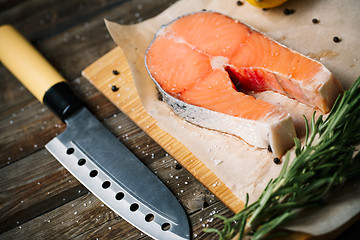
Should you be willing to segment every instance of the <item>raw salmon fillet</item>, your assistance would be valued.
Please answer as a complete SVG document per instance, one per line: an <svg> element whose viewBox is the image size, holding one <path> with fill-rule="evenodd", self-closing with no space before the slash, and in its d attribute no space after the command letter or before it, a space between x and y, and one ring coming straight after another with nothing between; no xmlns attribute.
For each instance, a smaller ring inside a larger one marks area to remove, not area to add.
<svg viewBox="0 0 360 240"><path fill-rule="evenodd" d="M216 12L199 12L181 17L166 25L160 29L146 52L145 61L148 71L166 101L179 116L197 125L237 136L253 146L264 148L270 146L275 156L282 156L294 143L293 139L296 135L293 123L290 115L276 106L247 94L245 92L271 90L285 95L326 113L330 110L338 94L342 92L342 86L322 64L296 52L272 40L250 27L234 19Z"/></svg>

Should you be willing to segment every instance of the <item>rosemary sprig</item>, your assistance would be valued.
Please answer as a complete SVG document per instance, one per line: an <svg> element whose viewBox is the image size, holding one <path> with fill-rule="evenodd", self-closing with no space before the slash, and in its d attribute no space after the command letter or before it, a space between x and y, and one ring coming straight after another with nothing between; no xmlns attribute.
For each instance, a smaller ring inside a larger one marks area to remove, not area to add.
<svg viewBox="0 0 360 240"><path fill-rule="evenodd" d="M246 236L252 236L253 240L273 237L272 233L274 229L296 217L299 209L321 204L325 196L336 186L351 178L360 176L360 153L354 149L360 142L360 76L350 89L345 91L343 95L339 96L328 116L324 121L322 115L315 121L315 112L311 120L311 130L307 127L304 145L302 147L299 139L295 138L295 157L289 165L290 153L287 153L282 169L278 177L270 181L257 201L248 206L248 195L244 209L230 218L219 216L224 222L224 227L221 231L216 229L203 229L207 233L216 232L222 240L233 239L236 235L238 239L242 239Z"/></svg>

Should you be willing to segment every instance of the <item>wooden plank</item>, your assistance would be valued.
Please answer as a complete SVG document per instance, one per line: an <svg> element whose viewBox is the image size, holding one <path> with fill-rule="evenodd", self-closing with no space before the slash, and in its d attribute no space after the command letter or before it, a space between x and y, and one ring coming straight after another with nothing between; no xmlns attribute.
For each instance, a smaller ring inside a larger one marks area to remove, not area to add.
<svg viewBox="0 0 360 240"><path fill-rule="evenodd" d="M65 129L65 125L50 112L46 107L42 105L0 64L0 133L0 239L61 239L66 238L91 239L151 239L146 236L106 208L97 200L100 205L88 203L95 198L92 194L88 195L86 189L55 160L44 148L44 144ZM125 23L136 22L158 14L175 0L139 1L118 1L119 5L112 5L115 1L94 0L84 5L80 18L75 8L85 2L77 0L63 5L63 1L55 0L50 3L43 0L33 1L18 1L5 9L0 9L0 23L10 23L17 27L46 57L70 83L71 87L91 111L152 171L161 179L183 205L190 219L193 219L193 215L202 216L204 209L209 211L219 204L225 212L232 213L187 171L183 168L153 140L114 106L84 78L79 75L79 70L84 68L114 47L103 22L104 18ZM104 217L97 225L95 212ZM194 233L200 235L203 230L199 226ZM80 210L85 202L88 206L84 212ZM57 14L61 14L60 18L51 18ZM81 215L82 223L76 222ZM192 226L197 221L192 221Z"/></svg>
<svg viewBox="0 0 360 240"><path fill-rule="evenodd" d="M114 43L110 38L103 21L104 18L129 22L134 21L134 11L144 12L143 18L150 17L164 9L173 1L163 0L152 3L145 3L141 1L122 1L120 6L114 8L115 1L104 4L95 0L92 5L86 4L82 6L82 14L86 14L79 21L72 10L77 8L82 4L78 1L65 5L60 1L55 1L50 7L46 1L36 0L38 1L27 1L20 4L16 8L12 8L0 14L0 23L14 23L20 32L34 44L37 49L44 54L49 61L68 81L75 92L91 111L100 119L106 118L119 111L87 81L79 76L79 70L85 67L114 47ZM41 148L52 138L63 130L57 127L62 124L45 106L41 106L33 96L4 67L0 64L0 103L0 132L0 167L15 161ZM62 13L62 17L53 21L47 20L42 24L38 24L44 16ZM69 22L64 29L63 25L57 33L51 31L61 25L64 21ZM29 23L37 26L33 29L29 27ZM141 10L136 9L139 5L143 6ZM38 14L27 14L32 11ZM38 30L35 36L31 34ZM72 11L66 11L69 7ZM13 129L17 129L14 135ZM43 111L40 115L38 111ZM22 15L23 11L27 13ZM128 9L132 9L129 13Z"/></svg>
<svg viewBox="0 0 360 240"><path fill-rule="evenodd" d="M2 134L0 136L0 167L17 160L36 150L41 148L58 133L64 130L58 127L65 125L51 113L46 107L42 105L23 87L19 81L14 77L1 65L0 70L0 87L1 91L0 98L2 104L0 106L0 130ZM67 79L75 92L98 118L102 119L110 116L119 111L86 80L79 76L79 69L83 68L90 63L90 59L96 59L99 55L111 48L114 44L106 35L106 30L102 21L96 21L93 25L93 30L100 34L96 41L84 41L76 38L77 34L81 37L88 39L93 37L93 32L81 25L77 26L66 32L69 39L65 41L62 33L51 38L44 40L36 46L42 50L40 52L45 52L48 59ZM84 46L89 51L83 51ZM98 41L103 42L99 47ZM66 66L66 70L62 69Z"/></svg>
<svg viewBox="0 0 360 240"><path fill-rule="evenodd" d="M137 157L166 184L183 205L190 219L193 239L218 239L213 235L202 233L203 224L220 229L221 220L217 219L211 220L214 211L230 217L232 212L198 182L154 141L115 107L87 81L79 75L79 71L112 49L115 45L108 34L103 22L104 18L122 23L135 23L156 15L176 0L131 0L113 1L93 0L89 1L75 0L65 4L60 0L49 1L41 0L5 0L0 3L0 24L10 23L17 27L49 60L69 81L71 86L90 109ZM45 155L44 144L54 136L62 132L65 127L46 107L41 105L0 63L0 189L0 223L1 230L0 239L123 239L150 239L113 213L91 194L87 194L83 187L49 155ZM97 219L97 212L104 219Z"/></svg>
<svg viewBox="0 0 360 240"><path fill-rule="evenodd" d="M114 104L168 152L197 179L212 192L231 209L235 212L239 211L244 207L244 203L234 195L226 185L199 160L181 143L173 137L158 127L155 120L146 112L142 105L134 84L130 70L122 51L119 47L115 48L82 71L82 75L86 78ZM115 86L119 89L116 91L112 91L112 86ZM120 75L113 74L113 70L119 71Z"/></svg>
<svg viewBox="0 0 360 240"><path fill-rule="evenodd" d="M41 149L28 156L10 164L0 169L0 174L2 177L0 183L0 233L7 232L12 229L20 231L17 236L22 236L25 232L17 228L27 222L31 222L40 216L45 215L50 211L55 211L59 208L65 211L61 206L87 193L86 189L67 171L57 162L53 156L44 149ZM183 168L177 167L177 162L169 155L152 139L128 118L122 113L117 113L103 122L112 132L117 137L153 172L162 180L183 205L189 217L190 215L206 207L211 209L213 204L219 201L197 181L194 178L190 173ZM31 234L41 234L33 232L42 230L39 228L34 230ZM89 231L87 228L83 228L79 233ZM121 227L125 231L130 231L128 228L124 229ZM72 211L71 207L67 210ZM46 232L45 228L42 232Z"/></svg>
<svg viewBox="0 0 360 240"><path fill-rule="evenodd" d="M2 178L0 185L1 192L0 197L0 232L4 232L51 210L56 208L61 205L84 194L87 190L67 171L61 166L49 152L43 149L28 157L14 163L6 167L0 169L0 174Z"/></svg>
<svg viewBox="0 0 360 240"><path fill-rule="evenodd" d="M130 239L152 239L119 217L98 199L93 194L86 194L59 207L55 210L50 211L35 218L25 223L20 223L14 228L0 236L1 239L15 239L19 240L24 239L95 239L119 239L123 240ZM221 214L230 217L231 214L225 206L218 201L212 205L214 206L206 208L191 215L189 219L193 227L194 239L204 240L211 239L217 239L216 234L206 234L201 230L205 227L222 227L222 219L214 218L214 214Z"/></svg>
<svg viewBox="0 0 360 240"><path fill-rule="evenodd" d="M65 124L59 120L48 108L33 98L32 100L11 109L3 113L0 119L0 168L18 160L19 159L41 148L54 137L65 129ZM96 93L87 98L90 102L86 105L101 119L105 118L112 114L116 113L118 110L106 99L100 93Z"/></svg>

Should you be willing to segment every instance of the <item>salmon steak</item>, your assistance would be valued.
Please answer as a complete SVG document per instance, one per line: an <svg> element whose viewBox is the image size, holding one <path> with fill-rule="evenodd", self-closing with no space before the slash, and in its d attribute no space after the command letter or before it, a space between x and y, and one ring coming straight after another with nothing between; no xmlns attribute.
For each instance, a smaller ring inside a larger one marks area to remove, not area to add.
<svg viewBox="0 0 360 240"><path fill-rule="evenodd" d="M145 55L145 65L151 77L165 100L177 115L193 124L239 137L249 144L261 148L270 148L276 156L280 157L293 146L296 135L295 128L290 115L279 107L250 95L249 92L272 91L285 95L318 110L324 113L329 112L338 95L343 91L341 84L322 64L290 49L273 40L251 27L221 13L204 11L183 16L163 26L156 34Z"/></svg>

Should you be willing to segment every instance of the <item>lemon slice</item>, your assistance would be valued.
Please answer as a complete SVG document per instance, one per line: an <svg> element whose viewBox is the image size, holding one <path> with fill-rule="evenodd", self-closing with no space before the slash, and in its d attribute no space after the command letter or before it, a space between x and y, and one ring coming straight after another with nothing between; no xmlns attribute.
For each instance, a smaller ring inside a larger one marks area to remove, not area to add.
<svg viewBox="0 0 360 240"><path fill-rule="evenodd" d="M288 0L248 0L246 1L253 5L260 8L272 8L280 5L286 2Z"/></svg>

